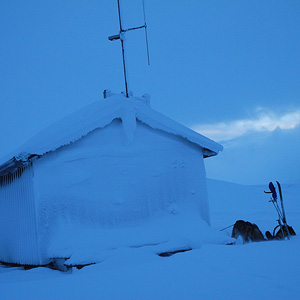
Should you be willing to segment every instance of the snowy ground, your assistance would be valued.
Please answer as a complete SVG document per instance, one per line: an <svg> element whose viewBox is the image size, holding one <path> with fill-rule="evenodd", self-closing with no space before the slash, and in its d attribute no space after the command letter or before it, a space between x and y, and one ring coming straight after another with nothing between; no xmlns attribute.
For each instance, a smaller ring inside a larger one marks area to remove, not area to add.
<svg viewBox="0 0 300 300"><path fill-rule="evenodd" d="M8 268L0 266L0 300L31 299L132 299L250 299L300 299L300 235L289 241L279 241L255 243L244 245L229 246L225 245L203 245L201 248L164 258L155 255L146 247L131 249L126 248L115 250L113 254L104 262L67 273L52 270L45 268L38 268L26 271L19 268ZM241 219L256 223L262 231L271 230L276 226L276 213L271 203L267 202L270 197L262 192L268 186L245 186L218 181L208 180L212 228L219 230L234 223L237 219ZM288 222L295 229L296 233L300 233L300 185L282 185ZM225 235L230 235L231 228L223 231Z"/></svg>

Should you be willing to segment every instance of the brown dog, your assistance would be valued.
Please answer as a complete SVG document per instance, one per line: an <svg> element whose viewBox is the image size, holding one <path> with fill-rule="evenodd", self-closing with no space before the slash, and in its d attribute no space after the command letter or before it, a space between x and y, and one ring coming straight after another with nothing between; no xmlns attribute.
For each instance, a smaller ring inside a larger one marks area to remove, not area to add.
<svg viewBox="0 0 300 300"><path fill-rule="evenodd" d="M235 238L236 240L239 236L243 239L243 243L254 242L260 241L264 241L265 239L263 235L256 224L241 220L238 220L234 225L231 237Z"/></svg>

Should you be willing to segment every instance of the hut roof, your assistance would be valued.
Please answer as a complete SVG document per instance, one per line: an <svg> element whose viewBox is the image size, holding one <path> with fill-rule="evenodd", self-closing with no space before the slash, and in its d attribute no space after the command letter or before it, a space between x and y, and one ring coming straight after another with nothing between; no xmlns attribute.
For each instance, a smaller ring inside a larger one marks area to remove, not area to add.
<svg viewBox="0 0 300 300"><path fill-rule="evenodd" d="M116 119L122 119L122 121L133 117L143 123L153 128L181 137L186 140L199 146L203 149L203 156L207 157L216 155L224 149L221 145L167 117L154 110L142 99L131 97L126 99L121 93L110 97L93 103L67 116L46 128L29 140L19 148L9 155L0 160L0 176L10 172L34 158L42 156L59 148L77 141L97 128L102 128L109 124Z"/></svg>

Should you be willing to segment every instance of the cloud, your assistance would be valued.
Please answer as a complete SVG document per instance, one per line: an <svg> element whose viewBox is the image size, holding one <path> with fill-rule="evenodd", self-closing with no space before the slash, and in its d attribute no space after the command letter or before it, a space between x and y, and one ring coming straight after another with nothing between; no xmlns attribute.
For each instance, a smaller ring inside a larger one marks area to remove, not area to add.
<svg viewBox="0 0 300 300"><path fill-rule="evenodd" d="M243 184L260 184L275 180L285 183L300 183L300 176L299 171L300 167L299 152L300 130L300 109L278 113L261 108L256 110L253 118L236 120L211 124L203 124L192 127L193 129L213 139L221 142L224 147L224 151L212 159L205 159L207 175L210 178L228 181Z"/></svg>
<svg viewBox="0 0 300 300"><path fill-rule="evenodd" d="M300 167L299 151L300 139L300 126L292 130L286 130L278 129L271 131L257 132L241 136L233 139L228 142L222 143L225 150L218 155L204 160L206 168L207 176L210 178L244 184L265 184L271 181L277 180L283 183L300 183L300 175L299 171Z"/></svg>
<svg viewBox="0 0 300 300"><path fill-rule="evenodd" d="M295 110L291 112L284 113L280 115L262 108L259 108L256 114L256 117L251 119L245 119L235 120L227 122L222 122L210 124L200 124L192 126L192 129L208 137L217 141L221 141L228 140L253 132L260 132L273 131L277 128L284 129L293 129L297 127L300 123L300 109Z"/></svg>

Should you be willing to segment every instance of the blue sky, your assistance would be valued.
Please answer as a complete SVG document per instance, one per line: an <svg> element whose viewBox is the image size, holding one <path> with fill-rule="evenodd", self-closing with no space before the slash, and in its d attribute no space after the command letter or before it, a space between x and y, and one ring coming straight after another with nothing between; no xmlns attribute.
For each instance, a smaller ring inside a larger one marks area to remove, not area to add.
<svg viewBox="0 0 300 300"><path fill-rule="evenodd" d="M151 94L153 108L183 124L219 141L243 138L243 145L256 141L246 136L255 134L259 137L279 127L283 132L289 131L290 140L300 141L298 126L300 122L300 1L237 1L146 1L146 8L151 66L147 66L144 31L128 33L126 38L129 80L129 88L138 96L147 93ZM124 89L120 43L108 41L107 36L118 33L117 2L108 0L22 1L0 1L0 96L1 156L14 149L43 128L67 114L101 98L104 89L120 92ZM141 25L143 21L141 0L121 0L125 26ZM236 159L237 154L225 146L224 152L216 159L228 162L227 169L220 171L217 166L208 166L208 176L216 177L223 172L230 174L239 171L230 169L230 162ZM286 158L290 149L288 144L281 152ZM247 161L246 148L238 155ZM244 181L248 182L255 175L251 172ZM299 158L290 164L299 166Z"/></svg>

